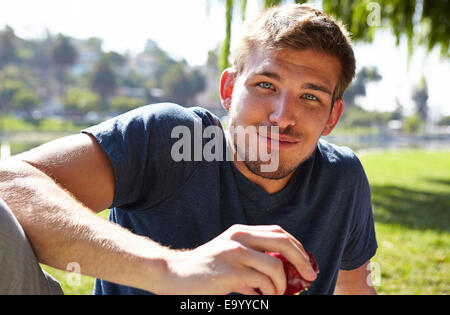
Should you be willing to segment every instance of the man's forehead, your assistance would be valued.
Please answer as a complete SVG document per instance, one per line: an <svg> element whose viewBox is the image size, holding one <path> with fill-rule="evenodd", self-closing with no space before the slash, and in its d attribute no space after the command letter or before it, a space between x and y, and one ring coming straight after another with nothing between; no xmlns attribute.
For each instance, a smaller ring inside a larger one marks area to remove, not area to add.
<svg viewBox="0 0 450 315"><path fill-rule="evenodd" d="M305 76L318 81L322 84L327 86L332 90L337 83L341 69L339 61L335 57L312 50L302 50L284 49L279 51L261 50L255 52L252 56L247 68L248 72L248 76L260 75L264 75L280 80Z"/></svg>

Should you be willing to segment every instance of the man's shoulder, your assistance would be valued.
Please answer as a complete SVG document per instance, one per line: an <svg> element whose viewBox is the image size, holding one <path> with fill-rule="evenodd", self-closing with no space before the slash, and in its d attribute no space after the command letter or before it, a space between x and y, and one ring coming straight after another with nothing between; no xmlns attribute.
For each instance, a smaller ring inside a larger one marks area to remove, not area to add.
<svg viewBox="0 0 450 315"><path fill-rule="evenodd" d="M114 134L123 135L127 134L135 136L139 138L146 137L146 135L152 135L165 139L170 138L171 131L178 126L185 126L192 130L194 125L201 123L205 127L212 125L221 126L220 121L216 116L204 108L198 107L184 107L174 103L157 103L139 107L90 127L81 131L93 134L104 134L110 136Z"/></svg>
<svg viewBox="0 0 450 315"><path fill-rule="evenodd" d="M338 169L347 172L353 172L362 170L362 165L359 159L356 154L353 150L349 148L344 146L340 146L329 142L321 138L318 143L318 149L319 155L324 164L326 164L334 169Z"/></svg>
<svg viewBox="0 0 450 315"><path fill-rule="evenodd" d="M198 106L192 107L186 107L173 103L157 103L143 106L124 114L124 116L136 118L141 118L147 121L163 121L168 124L173 123L183 124L191 122L197 119L201 119L204 125L208 125L213 124L217 125L220 121L218 117L206 109Z"/></svg>

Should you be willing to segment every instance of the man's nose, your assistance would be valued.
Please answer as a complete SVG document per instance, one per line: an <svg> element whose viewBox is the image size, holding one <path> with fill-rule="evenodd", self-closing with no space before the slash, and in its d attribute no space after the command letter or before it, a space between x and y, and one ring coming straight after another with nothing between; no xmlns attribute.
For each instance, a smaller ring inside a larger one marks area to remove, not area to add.
<svg viewBox="0 0 450 315"><path fill-rule="evenodd" d="M295 116L295 102L292 97L287 94L285 95L280 95L278 99L272 103L272 110L269 117L270 122L275 125L279 126L280 129L282 129L295 125L296 121Z"/></svg>

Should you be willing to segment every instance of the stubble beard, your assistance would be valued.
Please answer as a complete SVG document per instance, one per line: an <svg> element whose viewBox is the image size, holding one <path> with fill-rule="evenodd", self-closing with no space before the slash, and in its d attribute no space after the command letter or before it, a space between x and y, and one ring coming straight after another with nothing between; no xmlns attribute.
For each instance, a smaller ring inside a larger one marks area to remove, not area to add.
<svg viewBox="0 0 450 315"><path fill-rule="evenodd" d="M233 138L233 146L237 156L239 156L239 160L242 161L248 170L255 175L259 176L266 179L277 180L282 179L288 176L297 169L300 163L297 165L293 165L289 166L286 162L281 164L280 153L278 152L275 154L271 154L271 159L278 159L275 161L262 161L259 155L257 159L255 160L250 159L250 155L249 150L257 148L251 148L247 146L243 149L239 148L237 144ZM278 166L276 170L270 171L263 171L263 166L275 162Z"/></svg>
<svg viewBox="0 0 450 315"><path fill-rule="evenodd" d="M286 177L296 170L297 166L289 168L282 165L279 165L278 169L275 171L269 172L265 172L261 171L261 166L266 162L258 161L249 161L245 160L243 161L249 171L256 175L266 179L277 180L282 179Z"/></svg>

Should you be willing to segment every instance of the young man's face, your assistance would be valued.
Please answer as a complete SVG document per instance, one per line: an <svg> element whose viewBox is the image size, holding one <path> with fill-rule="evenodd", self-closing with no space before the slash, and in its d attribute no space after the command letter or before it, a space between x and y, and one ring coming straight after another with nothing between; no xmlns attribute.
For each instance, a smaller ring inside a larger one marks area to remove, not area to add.
<svg viewBox="0 0 450 315"><path fill-rule="evenodd" d="M262 177L272 179L280 179L289 175L303 162L310 157L315 149L320 136L329 134L337 123L343 111L343 103L341 99L335 101L332 107L333 92L337 84L341 70L341 66L338 59L329 55L311 50L301 50L285 49L277 52L259 50L253 52L249 57L249 61L244 70L237 78L232 71L225 71L222 78L221 91L222 102L225 108L230 111L230 128L254 126L257 139L267 144L272 149L272 153L276 152L279 160L277 169L270 172L261 171L261 165L268 164L259 159L248 161L249 150L256 150L252 146L240 144L231 136L233 144L237 152L246 157L244 163L251 172ZM271 126L279 126L279 137L269 132ZM262 126L268 126L267 138L263 136L264 132L260 132ZM279 139L278 147L271 145L275 139Z"/></svg>

